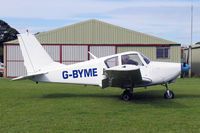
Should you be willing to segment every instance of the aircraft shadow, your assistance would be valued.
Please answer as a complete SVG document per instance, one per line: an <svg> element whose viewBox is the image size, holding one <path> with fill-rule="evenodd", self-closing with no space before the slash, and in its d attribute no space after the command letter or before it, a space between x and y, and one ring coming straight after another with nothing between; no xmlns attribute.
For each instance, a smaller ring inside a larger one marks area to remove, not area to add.
<svg viewBox="0 0 200 133"><path fill-rule="evenodd" d="M133 98L132 102L136 104L150 104L157 107L168 108L189 108L189 107L183 104L178 100L183 99L200 98L200 93L199 95L189 94L181 94L175 93L175 98L173 99L166 99L164 98L164 94L165 90L145 90L147 91L139 92L135 92Z"/></svg>
<svg viewBox="0 0 200 133"><path fill-rule="evenodd" d="M177 102L176 99L195 98L199 98L200 96L200 95L180 94L175 94L175 99L164 99L163 95L165 91L163 90L145 90L147 91L139 92L135 92L133 96L133 98L130 102L134 103L135 104L149 104L156 107L169 108L184 108L188 107L182 104ZM119 95L113 94L103 94L99 93L97 94L93 93L89 94L81 94L69 93L65 94L61 93L57 93L53 94L43 95L42 99L43 98L51 98L49 99L58 98L71 98L78 97L82 98L86 97L103 98L114 98L120 101L121 101L120 97L120 93Z"/></svg>
<svg viewBox="0 0 200 133"><path fill-rule="evenodd" d="M43 98L62 98L79 97L90 97L107 98L115 98L120 96L120 94L118 95L112 94L114 95L110 94L107 94L103 93L105 94L97 93L99 94L91 93L92 94L88 93L86 94L82 93L84 94L68 93L53 93L55 94L51 94L43 95ZM139 92L134 92L133 96L133 100L139 101L140 100L144 100L142 101L149 100L159 100L163 99L164 95L163 97L165 91L163 90L145 90L147 91ZM176 94L175 92L175 99L188 98L199 98L200 96L200 95L183 94Z"/></svg>
<svg viewBox="0 0 200 133"><path fill-rule="evenodd" d="M88 97L103 98L115 98L120 96L118 95L107 95L103 94L105 95L99 94L79 94L69 93L65 94L61 93L54 93L56 94L52 94L44 95L43 98L65 98L80 97Z"/></svg>

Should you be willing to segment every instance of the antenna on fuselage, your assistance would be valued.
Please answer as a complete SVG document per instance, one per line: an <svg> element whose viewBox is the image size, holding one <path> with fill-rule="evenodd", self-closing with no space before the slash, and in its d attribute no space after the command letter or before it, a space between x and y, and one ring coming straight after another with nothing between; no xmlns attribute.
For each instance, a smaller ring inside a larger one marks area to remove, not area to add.
<svg viewBox="0 0 200 133"><path fill-rule="evenodd" d="M88 53L94 58L92 59L97 59L97 57L92 54L92 53L88 51Z"/></svg>

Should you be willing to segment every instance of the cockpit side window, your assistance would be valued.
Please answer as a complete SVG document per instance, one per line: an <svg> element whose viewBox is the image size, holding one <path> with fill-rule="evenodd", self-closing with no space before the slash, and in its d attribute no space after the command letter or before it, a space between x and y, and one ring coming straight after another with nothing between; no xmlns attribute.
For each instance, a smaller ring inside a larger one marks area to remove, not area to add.
<svg viewBox="0 0 200 133"><path fill-rule="evenodd" d="M118 56L114 57L107 59L104 61L107 67L108 68L115 67L113 66L118 66Z"/></svg>
<svg viewBox="0 0 200 133"><path fill-rule="evenodd" d="M133 65L137 65L138 67L138 65L142 66L144 64L142 62L137 54L125 54L127 55L122 55L122 65L128 64Z"/></svg>

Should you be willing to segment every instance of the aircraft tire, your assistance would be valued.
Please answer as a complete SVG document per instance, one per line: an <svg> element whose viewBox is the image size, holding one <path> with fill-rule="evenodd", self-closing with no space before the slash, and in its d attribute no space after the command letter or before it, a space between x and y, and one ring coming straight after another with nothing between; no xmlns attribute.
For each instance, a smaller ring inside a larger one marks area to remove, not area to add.
<svg viewBox="0 0 200 133"><path fill-rule="evenodd" d="M127 101L131 100L132 96L132 95L129 91L125 90L121 95L121 99L125 101Z"/></svg>
<svg viewBox="0 0 200 133"><path fill-rule="evenodd" d="M174 98L174 94L173 91L169 90L169 94L168 95L167 90L164 94L164 98L167 99L173 99Z"/></svg>

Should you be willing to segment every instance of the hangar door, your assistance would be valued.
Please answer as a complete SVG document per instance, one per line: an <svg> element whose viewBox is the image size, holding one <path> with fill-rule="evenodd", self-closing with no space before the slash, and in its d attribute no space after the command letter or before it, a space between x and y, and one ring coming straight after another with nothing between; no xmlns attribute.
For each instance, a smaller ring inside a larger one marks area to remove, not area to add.
<svg viewBox="0 0 200 133"><path fill-rule="evenodd" d="M115 46L90 46L90 52L97 57L102 57L115 54ZM92 59L91 55L90 58L91 59Z"/></svg>
<svg viewBox="0 0 200 133"><path fill-rule="evenodd" d="M26 70L24 66L24 63L21 51L19 45L7 45L7 50L6 55L7 53L7 60L6 58L7 65L5 66L7 69L7 74L6 72L7 77L14 77L19 76L26 75Z"/></svg>
<svg viewBox="0 0 200 133"><path fill-rule="evenodd" d="M54 61L63 63L64 64L72 64L88 60L88 55L88 50L96 56L99 57L115 54L115 46L100 46L80 45L76 45L78 46L70 45L46 45L44 44L42 45L44 48ZM16 77L24 75L26 75L26 69L24 66L24 62L21 51L19 45L7 45L7 50L6 55L7 53L6 63L7 61L6 70L6 77ZM90 60L92 57L89 58Z"/></svg>
<svg viewBox="0 0 200 133"><path fill-rule="evenodd" d="M7 70L6 73L6 77L15 77L22 76L27 74L26 72L26 68L24 66L24 62L21 51L19 45L9 45L5 46L7 47L7 53L6 51L7 56L6 60L7 64L6 69ZM60 60L60 49L59 45L42 45L47 52L51 57L53 60L59 62Z"/></svg>
<svg viewBox="0 0 200 133"><path fill-rule="evenodd" d="M62 61L61 61L62 63L67 65L76 63L81 62L88 60L88 46L86 45L80 45L76 46L72 45L62 45Z"/></svg>

